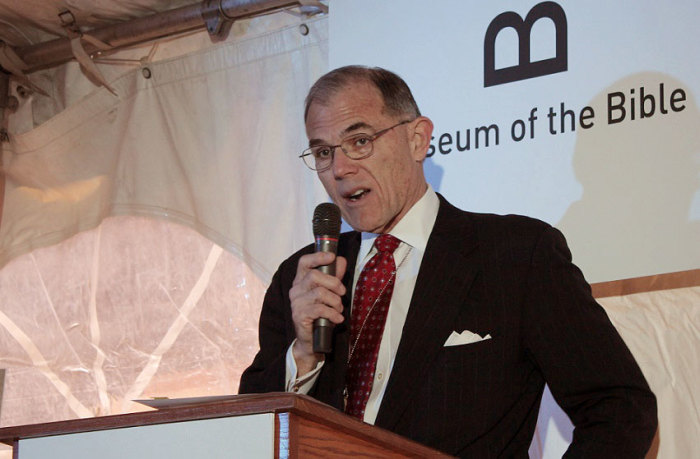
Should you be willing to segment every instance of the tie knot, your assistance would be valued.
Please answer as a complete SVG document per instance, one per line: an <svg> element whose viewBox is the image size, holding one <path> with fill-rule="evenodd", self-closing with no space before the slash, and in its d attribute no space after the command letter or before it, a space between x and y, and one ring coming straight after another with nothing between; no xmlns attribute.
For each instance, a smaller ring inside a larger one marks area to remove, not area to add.
<svg viewBox="0 0 700 459"><path fill-rule="evenodd" d="M383 252L393 253L396 249L400 243L400 240L393 236L389 234L382 234L377 238L375 242L375 246L380 253Z"/></svg>

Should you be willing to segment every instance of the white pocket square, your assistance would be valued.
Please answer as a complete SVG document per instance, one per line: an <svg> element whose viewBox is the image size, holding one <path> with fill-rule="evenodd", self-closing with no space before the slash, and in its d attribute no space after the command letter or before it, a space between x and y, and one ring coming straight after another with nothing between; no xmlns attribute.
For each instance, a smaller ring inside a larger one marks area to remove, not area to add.
<svg viewBox="0 0 700 459"><path fill-rule="evenodd" d="M455 346L476 343L484 340L491 339L490 334L486 334L483 338L479 335L468 330L464 330L463 332L459 333L453 331L444 344L445 347L450 346Z"/></svg>

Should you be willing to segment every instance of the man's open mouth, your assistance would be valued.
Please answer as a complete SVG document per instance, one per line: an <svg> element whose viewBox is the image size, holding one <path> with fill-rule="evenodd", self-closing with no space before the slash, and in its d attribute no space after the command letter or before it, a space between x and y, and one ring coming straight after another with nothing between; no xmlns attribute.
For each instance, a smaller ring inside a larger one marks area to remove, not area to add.
<svg viewBox="0 0 700 459"><path fill-rule="evenodd" d="M359 189L352 194L346 197L350 200L350 201L355 202L357 201L366 195L370 191L367 189Z"/></svg>

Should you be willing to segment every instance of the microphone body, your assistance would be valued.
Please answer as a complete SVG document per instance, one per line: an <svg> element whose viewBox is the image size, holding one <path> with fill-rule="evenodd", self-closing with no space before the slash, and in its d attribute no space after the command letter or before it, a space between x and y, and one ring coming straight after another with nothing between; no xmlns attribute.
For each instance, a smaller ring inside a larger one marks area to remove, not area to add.
<svg viewBox="0 0 700 459"><path fill-rule="evenodd" d="M337 253L338 236L334 237L326 235L316 235L315 238L315 252L331 252L335 254ZM326 274L335 276L336 270L335 259L331 264L319 266L320 267L315 268Z"/></svg>
<svg viewBox="0 0 700 459"><path fill-rule="evenodd" d="M340 210L335 204L329 203L322 203L317 206L314 212L313 223L313 229L315 241L315 252L328 252L337 253L338 238L340 233ZM317 353L330 353L332 350L332 341L333 323L329 320L325 318L316 318L313 323L313 351ZM318 270L326 274L335 275L335 260L330 264L317 267Z"/></svg>

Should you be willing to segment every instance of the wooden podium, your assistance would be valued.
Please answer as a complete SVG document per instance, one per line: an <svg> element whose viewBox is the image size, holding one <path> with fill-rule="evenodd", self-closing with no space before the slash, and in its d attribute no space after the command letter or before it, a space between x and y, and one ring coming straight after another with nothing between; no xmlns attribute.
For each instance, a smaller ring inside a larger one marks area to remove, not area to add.
<svg viewBox="0 0 700 459"><path fill-rule="evenodd" d="M242 457L246 458L369 457L449 457L439 452L380 428L363 423L307 396L288 393L271 393L205 398L168 400L156 411L152 411L12 427L0 428L0 441L13 446L13 459L48 457L57 459L62 457L107 459L114 458L223 458Z"/></svg>

